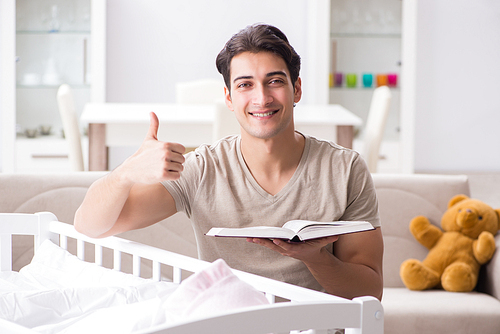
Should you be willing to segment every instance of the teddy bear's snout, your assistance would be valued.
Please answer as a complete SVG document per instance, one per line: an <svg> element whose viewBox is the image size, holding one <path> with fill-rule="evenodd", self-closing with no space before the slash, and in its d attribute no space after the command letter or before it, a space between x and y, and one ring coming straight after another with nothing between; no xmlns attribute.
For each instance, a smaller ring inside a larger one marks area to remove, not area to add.
<svg viewBox="0 0 500 334"><path fill-rule="evenodd" d="M478 218L478 214L473 210L469 209L461 209L458 214L457 219L457 223L460 227L465 228L471 227L472 226L476 224Z"/></svg>

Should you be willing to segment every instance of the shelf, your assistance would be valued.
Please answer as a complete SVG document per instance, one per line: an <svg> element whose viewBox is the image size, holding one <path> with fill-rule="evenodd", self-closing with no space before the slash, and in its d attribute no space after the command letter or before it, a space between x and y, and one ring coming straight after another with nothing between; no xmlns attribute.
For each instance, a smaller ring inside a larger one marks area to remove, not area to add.
<svg viewBox="0 0 500 334"><path fill-rule="evenodd" d="M53 85L42 85L44 84L36 85L27 85L17 84L16 87L18 89L58 89L62 83L61 84ZM90 88L90 84L68 84L70 85L72 89L88 89Z"/></svg>
<svg viewBox="0 0 500 334"><path fill-rule="evenodd" d="M400 39L401 37L401 33L335 33L333 32L330 34L331 38L393 38Z"/></svg>
<svg viewBox="0 0 500 334"><path fill-rule="evenodd" d="M373 90L378 87L363 87L359 86L361 87L329 87L330 90L347 91L373 91ZM399 86L393 87L388 86L390 90L399 90L400 88Z"/></svg>
<svg viewBox="0 0 500 334"><path fill-rule="evenodd" d="M41 31L33 30L21 30L16 32L17 35L55 35L53 36L60 35L89 35L91 34L90 30L66 31L45 31L39 30Z"/></svg>

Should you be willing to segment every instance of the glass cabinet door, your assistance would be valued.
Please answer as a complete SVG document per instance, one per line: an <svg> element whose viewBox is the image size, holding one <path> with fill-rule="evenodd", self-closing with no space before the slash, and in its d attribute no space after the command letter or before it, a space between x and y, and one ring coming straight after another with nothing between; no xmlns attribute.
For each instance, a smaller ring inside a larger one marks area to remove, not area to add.
<svg viewBox="0 0 500 334"><path fill-rule="evenodd" d="M45 135L54 135L61 136L62 123L58 111L56 95L59 86L65 82L73 88L78 111L83 108L83 104L89 101L90 97L91 70L89 57L91 41L90 8L90 0L16 0L16 53L17 57L16 72L16 102L17 106L16 119L18 130L18 136L24 136L35 137Z"/></svg>
<svg viewBox="0 0 500 334"><path fill-rule="evenodd" d="M402 0L332 0L330 18L330 41L331 45L329 102L342 105L362 118L365 125L367 119L374 88L380 85L387 85L391 90L392 95L391 106L384 135L384 140L381 151L393 144L392 152L397 155L399 137L401 52L402 6ZM358 144L363 142L363 127L357 129ZM393 160L397 163L398 157L394 155ZM393 165L394 172L398 167Z"/></svg>

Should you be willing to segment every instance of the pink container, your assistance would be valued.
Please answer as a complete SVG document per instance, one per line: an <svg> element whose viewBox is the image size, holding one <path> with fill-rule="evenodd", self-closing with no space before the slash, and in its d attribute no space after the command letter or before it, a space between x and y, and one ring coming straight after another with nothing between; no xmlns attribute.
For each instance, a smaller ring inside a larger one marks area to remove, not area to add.
<svg viewBox="0 0 500 334"><path fill-rule="evenodd" d="M397 81L398 75L393 73L387 75L387 82L388 86L392 87L396 87L397 85Z"/></svg>

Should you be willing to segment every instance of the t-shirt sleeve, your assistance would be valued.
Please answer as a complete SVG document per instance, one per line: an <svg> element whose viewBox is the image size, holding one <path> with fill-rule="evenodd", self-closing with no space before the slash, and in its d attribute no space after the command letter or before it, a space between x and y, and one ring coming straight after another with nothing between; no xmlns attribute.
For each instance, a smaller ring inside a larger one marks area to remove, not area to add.
<svg viewBox="0 0 500 334"><path fill-rule="evenodd" d="M185 159L184 168L179 179L174 181L165 181L161 182L174 199L176 204L177 211L184 212L189 217L191 217L192 210L191 203L193 203L197 192L200 181L203 175L203 170L204 162L202 156L197 154L196 150L185 155Z"/></svg>
<svg viewBox="0 0 500 334"><path fill-rule="evenodd" d="M375 227L380 227L381 225L378 209L378 203L375 189L371 175L364 160L358 155L353 161L349 177L348 185L347 206L340 220L353 221L368 221Z"/></svg>

